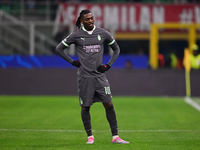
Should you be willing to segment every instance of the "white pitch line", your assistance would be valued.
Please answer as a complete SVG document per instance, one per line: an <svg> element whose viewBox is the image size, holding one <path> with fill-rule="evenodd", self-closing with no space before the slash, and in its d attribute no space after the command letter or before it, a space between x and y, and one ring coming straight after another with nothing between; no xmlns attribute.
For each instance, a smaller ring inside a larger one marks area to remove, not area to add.
<svg viewBox="0 0 200 150"><path fill-rule="evenodd" d="M0 131L15 132L86 132L83 130L51 130L43 129L39 130L35 129L0 129ZM200 130L120 130L117 132L200 132ZM110 132L110 130L93 130L93 132Z"/></svg>
<svg viewBox="0 0 200 150"><path fill-rule="evenodd" d="M185 97L185 102L187 103L199 111L200 111L200 105L192 100L191 98L187 97Z"/></svg>
<svg viewBox="0 0 200 150"><path fill-rule="evenodd" d="M6 131L21 132L86 132L83 130L55 130L41 129L36 130L38 129L0 129L0 131Z"/></svg>

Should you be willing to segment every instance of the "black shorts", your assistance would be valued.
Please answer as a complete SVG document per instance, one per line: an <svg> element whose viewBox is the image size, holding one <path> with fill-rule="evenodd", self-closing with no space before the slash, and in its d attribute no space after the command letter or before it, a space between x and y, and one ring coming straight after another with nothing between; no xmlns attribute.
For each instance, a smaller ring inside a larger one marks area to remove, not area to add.
<svg viewBox="0 0 200 150"><path fill-rule="evenodd" d="M107 103L112 102L112 95L110 89L110 85L105 75L98 77L84 77L78 76L78 90L80 106L87 107L87 106L91 106L93 103L98 102Z"/></svg>

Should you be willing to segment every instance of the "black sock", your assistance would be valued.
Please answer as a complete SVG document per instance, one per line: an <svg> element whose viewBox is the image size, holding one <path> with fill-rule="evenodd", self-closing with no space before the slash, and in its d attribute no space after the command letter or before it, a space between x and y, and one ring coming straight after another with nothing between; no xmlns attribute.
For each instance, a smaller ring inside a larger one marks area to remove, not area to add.
<svg viewBox="0 0 200 150"><path fill-rule="evenodd" d="M118 135L118 130L116 116L114 108L109 108L111 109L106 109L106 115L108 122L109 122L112 134L112 136Z"/></svg>
<svg viewBox="0 0 200 150"><path fill-rule="evenodd" d="M81 111L81 115L84 127L86 132L88 136L91 136L92 134L91 123L90 112L89 114L90 107L82 107Z"/></svg>

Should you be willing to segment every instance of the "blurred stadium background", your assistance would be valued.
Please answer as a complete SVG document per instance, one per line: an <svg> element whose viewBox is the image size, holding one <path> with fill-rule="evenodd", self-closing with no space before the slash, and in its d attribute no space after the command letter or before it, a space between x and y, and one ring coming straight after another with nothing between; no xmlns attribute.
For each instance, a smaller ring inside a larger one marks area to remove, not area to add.
<svg viewBox="0 0 200 150"><path fill-rule="evenodd" d="M67 63L54 53L55 46L66 36L75 29L74 25L80 10L85 8L91 9L95 17L95 24L109 30L116 39L121 49L121 54L110 71L106 73L111 85L113 95L136 96L186 96L186 88L185 69L183 65L184 53L184 49L187 47L192 54L192 44L200 45L200 36L198 24L200 23L200 5L198 0L101 0L74 0L69 1L65 0L0 0L0 95L77 95L76 82L76 68ZM196 97L200 97L200 69L192 69L190 73L191 96ZM111 52L105 44L105 52L104 63L108 60ZM72 45L67 53L76 60L77 58ZM162 25L158 28L155 28L156 25ZM176 25L180 25L177 29ZM169 25L169 28L164 25Z"/></svg>

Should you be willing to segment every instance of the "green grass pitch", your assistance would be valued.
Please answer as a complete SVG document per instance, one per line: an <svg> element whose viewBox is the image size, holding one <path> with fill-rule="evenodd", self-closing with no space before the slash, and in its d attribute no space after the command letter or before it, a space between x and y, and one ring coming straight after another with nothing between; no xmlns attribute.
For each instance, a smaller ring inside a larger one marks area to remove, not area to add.
<svg viewBox="0 0 200 150"><path fill-rule="evenodd" d="M92 126L94 131L95 143L92 145L85 144L88 139L84 130L80 115L80 108L78 98L77 96L0 96L0 149L3 150L59 150L111 150L200 150L200 112L186 103L182 97L113 97L113 101L118 121L119 135L121 138L130 142L130 144L112 144L111 139L112 138L108 123L105 115L105 111L101 103L95 103L91 108L91 114Z"/></svg>

